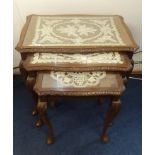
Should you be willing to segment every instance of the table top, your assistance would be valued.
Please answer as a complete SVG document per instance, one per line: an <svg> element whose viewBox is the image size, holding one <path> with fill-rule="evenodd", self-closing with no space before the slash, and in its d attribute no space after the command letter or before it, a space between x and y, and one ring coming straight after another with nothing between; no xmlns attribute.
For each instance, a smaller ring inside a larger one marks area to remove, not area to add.
<svg viewBox="0 0 155 155"><path fill-rule="evenodd" d="M133 38L122 17L117 15L31 15L28 16L20 37L20 39L16 49L21 52L51 52L53 53L58 52L71 53L90 52L115 51L131 51L131 52L135 51L138 47L133 39Z"/></svg>
<svg viewBox="0 0 155 155"><path fill-rule="evenodd" d="M29 71L51 70L58 71L129 71L132 67L131 63L127 55L123 53L121 54L118 52L104 52L103 53L99 53L79 54L75 54L55 53L39 53L29 54L27 58L23 61L23 65L26 70Z"/></svg>
<svg viewBox="0 0 155 155"><path fill-rule="evenodd" d="M120 75L118 74L111 73L107 72L61 72L50 71L52 72L42 72L38 73L35 84L34 89L38 95L42 95L67 96L89 96L108 95L121 95L125 88L123 84L123 81Z"/></svg>

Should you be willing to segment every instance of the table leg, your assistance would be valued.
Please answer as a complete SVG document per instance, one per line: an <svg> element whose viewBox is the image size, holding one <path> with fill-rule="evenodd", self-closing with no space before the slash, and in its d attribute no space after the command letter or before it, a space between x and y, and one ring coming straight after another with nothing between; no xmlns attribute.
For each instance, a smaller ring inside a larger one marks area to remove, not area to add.
<svg viewBox="0 0 155 155"><path fill-rule="evenodd" d="M112 103L109 108L106 114L105 120L104 122L104 126L102 134L101 139L102 142L107 143L109 140L109 138L107 134L107 131L110 125L110 123L111 125L114 118L115 118L118 113L120 109L121 102L119 97L115 97L113 98L112 99Z"/></svg>
<svg viewBox="0 0 155 155"><path fill-rule="evenodd" d="M104 101L104 97L99 97L97 100L97 105L102 106L102 105Z"/></svg>
<svg viewBox="0 0 155 155"><path fill-rule="evenodd" d="M35 77L31 76L28 75L26 80L26 84L27 88L31 91L33 91L33 87L35 83Z"/></svg>
<svg viewBox="0 0 155 155"><path fill-rule="evenodd" d="M38 127L42 126L43 123L41 119L39 118L36 122L35 126Z"/></svg>
<svg viewBox="0 0 155 155"><path fill-rule="evenodd" d="M30 92L32 92L32 93L34 100L34 104L35 102L34 107L33 111L32 109L32 114L33 116L37 114L38 113L37 110L37 106L38 98L36 94L33 90L33 89L35 82L35 77L28 75L26 81L26 85Z"/></svg>
<svg viewBox="0 0 155 155"><path fill-rule="evenodd" d="M23 62L21 61L19 65L19 69L22 76L24 80L25 83L27 76L27 72L24 68L23 66Z"/></svg>
<svg viewBox="0 0 155 155"><path fill-rule="evenodd" d="M126 77L125 75L124 84L126 88L128 83L129 77L131 74L133 70L134 66L134 62L131 58L131 62L132 68L127 72L126 73Z"/></svg>
<svg viewBox="0 0 155 155"><path fill-rule="evenodd" d="M48 118L47 114L46 110L47 112L47 100L44 99L43 101L40 97L38 100L37 109L40 117L42 121L46 126L47 124L48 131L48 135L47 144L53 144L54 143L53 128Z"/></svg>
<svg viewBox="0 0 155 155"><path fill-rule="evenodd" d="M35 105L34 103L34 109L32 111L32 115L34 116L38 114L37 109L38 96L33 90L32 94L33 92L33 97Z"/></svg>
<svg viewBox="0 0 155 155"><path fill-rule="evenodd" d="M32 116L34 116L38 114L37 107L38 100L38 96L35 92L31 92L33 93L34 103L35 101L34 109L32 111ZM40 127L43 123L41 119L39 118L41 117L39 117L35 124L36 127Z"/></svg>

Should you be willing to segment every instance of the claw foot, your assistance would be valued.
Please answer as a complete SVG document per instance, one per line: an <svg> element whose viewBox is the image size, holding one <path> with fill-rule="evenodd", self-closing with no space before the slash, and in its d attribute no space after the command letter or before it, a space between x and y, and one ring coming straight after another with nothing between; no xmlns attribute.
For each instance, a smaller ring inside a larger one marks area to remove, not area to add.
<svg viewBox="0 0 155 155"><path fill-rule="evenodd" d="M54 139L52 137L48 137L47 142L47 144L54 144Z"/></svg>
<svg viewBox="0 0 155 155"><path fill-rule="evenodd" d="M101 136L101 141L104 143L108 143L109 142L109 138L107 134L105 134Z"/></svg>
<svg viewBox="0 0 155 155"><path fill-rule="evenodd" d="M111 124L110 122L109 127L112 127L112 123Z"/></svg>
<svg viewBox="0 0 155 155"><path fill-rule="evenodd" d="M32 116L38 115L36 114L38 113L37 110L33 110L32 112Z"/></svg>
<svg viewBox="0 0 155 155"><path fill-rule="evenodd" d="M38 120L37 121L35 125L36 127L40 127L43 123L40 119Z"/></svg>

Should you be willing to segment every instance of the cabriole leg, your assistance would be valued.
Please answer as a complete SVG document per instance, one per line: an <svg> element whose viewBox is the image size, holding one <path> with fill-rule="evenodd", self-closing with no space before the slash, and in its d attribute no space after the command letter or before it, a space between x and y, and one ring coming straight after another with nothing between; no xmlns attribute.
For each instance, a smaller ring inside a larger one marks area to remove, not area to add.
<svg viewBox="0 0 155 155"><path fill-rule="evenodd" d="M19 69L22 76L24 80L25 83L27 76L27 72L24 68L23 66L23 62L21 61L19 65Z"/></svg>
<svg viewBox="0 0 155 155"><path fill-rule="evenodd" d="M108 128L110 125L110 123L111 125L114 118L115 118L118 113L120 109L121 102L119 97L113 97L112 99L112 103L109 108L107 112L105 117L104 126L102 134L101 139L102 142L106 143L110 140L109 139L107 132Z"/></svg>
<svg viewBox="0 0 155 155"><path fill-rule="evenodd" d="M97 100L97 105L102 106L102 105L104 101L104 97L99 97Z"/></svg>
<svg viewBox="0 0 155 155"><path fill-rule="evenodd" d="M33 90L33 89L35 82L35 77L30 75L28 75L26 81L26 85L30 92L32 92L33 97L35 105L34 103L34 109L32 110L32 114L33 116L37 114L37 105L38 99L37 95Z"/></svg>
<svg viewBox="0 0 155 155"><path fill-rule="evenodd" d="M47 113L47 99L43 98L45 99L39 97L37 106L37 110L39 114L40 118L45 125L47 125L48 131L47 145L48 144L53 144L54 143L53 128L48 118Z"/></svg>

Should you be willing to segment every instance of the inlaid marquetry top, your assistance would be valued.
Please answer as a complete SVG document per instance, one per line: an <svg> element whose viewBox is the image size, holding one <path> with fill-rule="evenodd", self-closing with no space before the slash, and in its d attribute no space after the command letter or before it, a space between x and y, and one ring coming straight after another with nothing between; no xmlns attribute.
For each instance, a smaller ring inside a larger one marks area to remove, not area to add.
<svg viewBox="0 0 155 155"><path fill-rule="evenodd" d="M106 77L106 72L76 72L67 72L51 71L50 76L51 79L57 81L57 87L68 87L79 88L92 87L97 86L102 79ZM44 83L43 84L42 86L44 87ZM49 85L45 86L45 87L49 87L47 86ZM44 82L46 81L42 81ZM49 86L50 88L50 85Z"/></svg>
<svg viewBox="0 0 155 155"><path fill-rule="evenodd" d="M53 72L42 73L38 73L36 80L36 85L35 83L34 89L38 95L47 95L76 96L86 96L111 95L121 95L125 88L123 84L123 80L119 74L114 74L107 72L101 71L103 72L59 72L51 71Z"/></svg>
<svg viewBox="0 0 155 155"><path fill-rule="evenodd" d="M39 15L32 15L28 17L26 23L21 34L20 40L17 46L17 50L21 52L35 52L36 50L39 52L55 52L59 51L64 52L85 52L83 51L89 52L100 51L98 52L113 50L120 51L124 50L129 51L134 51L137 47L130 33L121 16L112 15L107 16L101 15L57 15L53 16ZM54 48L55 50L50 51Z"/></svg>
<svg viewBox="0 0 155 155"><path fill-rule="evenodd" d="M76 54L56 53L39 53L29 54L26 59L26 60L23 61L23 65L26 70L31 71L46 70L65 71L105 71L103 70L110 71L128 71L130 70L132 66L130 61L127 55L123 53L121 54L118 52L103 52L101 53L97 53L79 54L81 53Z"/></svg>
<svg viewBox="0 0 155 155"><path fill-rule="evenodd" d="M109 64L113 63L114 64L123 64L123 60L121 58L120 54L117 52L103 52L105 53L100 53L82 54L70 54L54 53L35 53L33 56L33 58L30 63L32 64L43 63L52 63L57 64L61 63L64 64L68 63L73 64L75 63L80 64L102 64L104 63Z"/></svg>

